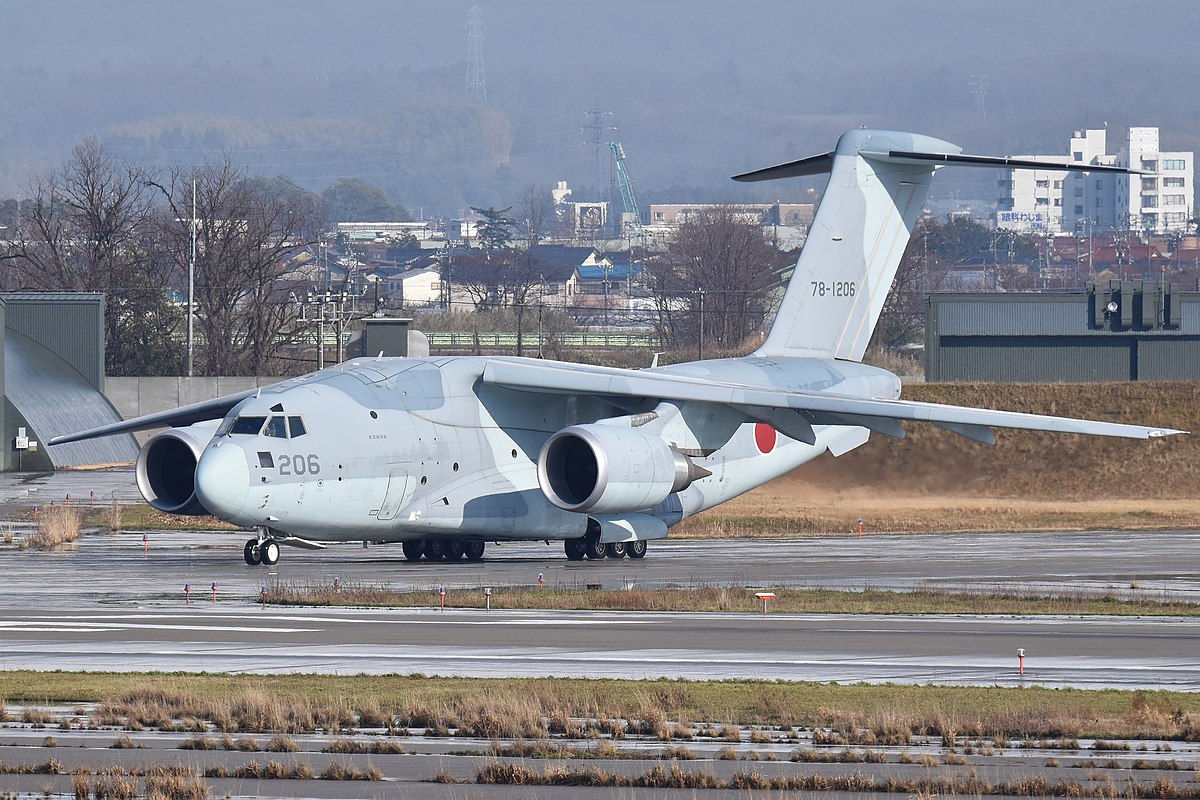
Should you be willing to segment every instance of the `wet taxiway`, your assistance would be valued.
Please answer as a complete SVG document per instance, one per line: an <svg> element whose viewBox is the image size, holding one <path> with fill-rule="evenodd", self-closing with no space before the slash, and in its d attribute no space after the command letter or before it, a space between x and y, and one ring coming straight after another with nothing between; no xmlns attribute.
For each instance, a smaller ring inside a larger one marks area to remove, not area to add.
<svg viewBox="0 0 1200 800"><path fill-rule="evenodd" d="M535 585L540 574L549 586L723 585L739 591L778 585L902 589L924 586L982 591L1120 594L1155 599L1200 598L1197 553L1200 531L1137 532L922 535L655 542L644 561L567 562L559 544L490 545L484 563L407 563L396 546L339 545L317 552L286 548L275 568L249 567L240 558L245 533L162 532L85 535L76 551L46 553L0 547L0 668L250 671L727 678L1016 685L1022 681L1056 686L1200 689L1200 619L1174 618L788 615L437 611L436 587L445 586L450 597L485 586ZM335 580L430 590L430 608L410 610L260 608L255 601L266 583L329 584ZM97 475L64 474L78 497L111 495L118 487L87 488ZM0 485L0 503L28 502L29 495ZM62 490L51 483L35 485L39 501ZM1018 647L1027 650L1025 677L1016 675ZM111 482L130 481L130 474L107 473Z"/></svg>

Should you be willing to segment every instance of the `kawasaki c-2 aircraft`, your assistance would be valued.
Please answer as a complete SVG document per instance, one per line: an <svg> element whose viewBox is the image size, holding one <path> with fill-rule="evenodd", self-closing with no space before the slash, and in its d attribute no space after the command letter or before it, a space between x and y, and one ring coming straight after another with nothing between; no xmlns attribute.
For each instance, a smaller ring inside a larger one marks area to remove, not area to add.
<svg viewBox="0 0 1200 800"><path fill-rule="evenodd" d="M157 509L178 514L210 514L257 532L243 549L247 564L276 564L282 543L315 549L336 541L400 542L408 559L482 558L486 542L562 539L568 559L644 557L648 541L664 538L679 521L736 497L827 452L837 457L865 443L872 432L900 438L904 421L927 422L981 443L994 444L993 426L1144 439L1178 433L1173 430L900 400L900 380L890 372L860 363L935 170L942 165L1037 167L1041 163L964 155L956 145L920 134L855 129L841 137L834 152L742 175L740 181L830 173L827 189L771 330L761 347L749 357L703 361L641 370L616 369L512 357L360 358L273 386L56 438L50 444L166 426L141 449L135 473L142 495ZM1052 168L1098 171L1117 169L1068 163Z"/></svg>

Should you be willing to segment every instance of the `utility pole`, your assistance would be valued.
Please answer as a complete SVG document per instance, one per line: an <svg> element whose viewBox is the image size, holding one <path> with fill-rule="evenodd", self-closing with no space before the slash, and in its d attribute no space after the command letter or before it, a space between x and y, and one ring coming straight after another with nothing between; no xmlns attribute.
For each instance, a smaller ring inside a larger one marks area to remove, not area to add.
<svg viewBox="0 0 1200 800"><path fill-rule="evenodd" d="M192 215L190 229L190 255L188 269L188 280L187 301L188 305L187 322L186 365L187 376L192 378L194 366L194 275L196 259L197 223L197 187L196 178L192 179Z"/></svg>
<svg viewBox="0 0 1200 800"><path fill-rule="evenodd" d="M704 360L704 335L705 331L704 324L704 308L705 290L698 290L699 298L699 325L698 348L698 360Z"/></svg>

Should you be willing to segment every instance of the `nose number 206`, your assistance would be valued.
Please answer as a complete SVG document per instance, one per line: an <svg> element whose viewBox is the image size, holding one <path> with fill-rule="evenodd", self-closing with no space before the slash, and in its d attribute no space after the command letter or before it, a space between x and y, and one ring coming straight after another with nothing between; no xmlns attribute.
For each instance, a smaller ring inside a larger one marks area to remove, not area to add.
<svg viewBox="0 0 1200 800"><path fill-rule="evenodd" d="M302 454L290 455L284 454L279 457L279 475L292 475L319 474L320 466L317 454Z"/></svg>

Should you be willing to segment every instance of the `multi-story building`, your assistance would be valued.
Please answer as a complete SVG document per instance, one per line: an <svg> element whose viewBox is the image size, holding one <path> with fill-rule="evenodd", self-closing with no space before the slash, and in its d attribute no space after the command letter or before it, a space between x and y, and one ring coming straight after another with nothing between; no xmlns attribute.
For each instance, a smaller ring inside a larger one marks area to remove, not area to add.
<svg viewBox="0 0 1200 800"><path fill-rule="evenodd" d="M1026 232L1056 233L1131 229L1146 232L1186 232L1194 215L1194 154L1190 152L1167 152L1159 150L1159 129L1155 127L1131 127L1121 149L1115 154L1107 153L1106 130L1075 131L1066 156L1027 155L1021 157L1053 162L1128 166L1145 172L1140 175L1101 174L1060 170L1015 170L998 182L1001 193L996 219L998 227Z"/></svg>

